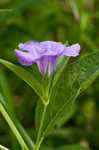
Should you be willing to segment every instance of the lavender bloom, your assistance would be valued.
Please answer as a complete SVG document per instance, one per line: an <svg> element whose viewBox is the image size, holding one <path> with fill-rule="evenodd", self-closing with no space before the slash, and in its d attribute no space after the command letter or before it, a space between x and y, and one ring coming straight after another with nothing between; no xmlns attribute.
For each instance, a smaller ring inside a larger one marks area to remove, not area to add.
<svg viewBox="0 0 99 150"><path fill-rule="evenodd" d="M23 45L22 43L18 45L18 46L20 50L15 49L15 51L14 52L18 59L18 62L23 65L28 66L29 66L36 62L38 66L39 70L42 74L43 75L45 75L48 64L49 66L49 76L52 71L55 64L59 56L63 55L77 57L75 56L79 55L80 49L80 45L78 44L74 44L71 46L67 47L60 42L48 41L41 42L29 41L30 42L25 42Z"/></svg>

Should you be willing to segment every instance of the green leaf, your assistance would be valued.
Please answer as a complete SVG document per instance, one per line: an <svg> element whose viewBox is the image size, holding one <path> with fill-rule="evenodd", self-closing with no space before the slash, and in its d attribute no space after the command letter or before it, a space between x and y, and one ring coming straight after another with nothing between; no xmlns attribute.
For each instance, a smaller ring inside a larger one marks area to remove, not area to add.
<svg viewBox="0 0 99 150"><path fill-rule="evenodd" d="M1 90L0 93L2 90L2 95L3 95L2 99L4 102L5 104L4 98L6 101L6 103L8 111L13 118L14 111L14 107L12 97L12 93L10 91L10 84L9 86L6 78L6 76L3 70L0 70L0 86Z"/></svg>
<svg viewBox="0 0 99 150"><path fill-rule="evenodd" d="M33 141L27 133L25 129L23 127L18 120L14 120L15 123L17 128L22 136L27 145L28 145L29 149L29 150L33 150L34 149L34 145Z"/></svg>
<svg viewBox="0 0 99 150"><path fill-rule="evenodd" d="M64 56L60 56L55 65L53 72L52 72L50 77L49 80L45 80L49 82L45 84L48 85L47 89L48 91L48 98L49 96L48 101L50 98L50 96L52 92L54 87L57 82L63 71L66 66L69 59L69 57ZM39 132L39 127L40 128L38 125L38 122L36 126L36 127ZM42 114L43 114L42 112L40 117L42 118ZM39 123L41 124L41 119ZM44 106L43 109L45 109ZM42 128L41 131L40 132L42 132ZM43 82L45 83L45 81ZM38 110L38 107L37 108Z"/></svg>
<svg viewBox="0 0 99 150"><path fill-rule="evenodd" d="M0 92L0 100L3 105L7 105L6 104Z"/></svg>
<svg viewBox="0 0 99 150"><path fill-rule="evenodd" d="M27 144L31 150L33 150L34 146L33 140L30 139L32 138L30 138L25 130L20 123L16 118L14 112L13 101L12 96L9 85L8 84L5 74L1 69L0 72L0 87L3 93L3 97L1 93L0 94L0 99L1 103L5 106L6 109L9 113L9 115L15 124L17 128L24 140Z"/></svg>
<svg viewBox="0 0 99 150"><path fill-rule="evenodd" d="M60 56L57 61L56 63L53 71L50 78L50 93L52 91L59 78L62 73L68 62L70 57L66 56Z"/></svg>
<svg viewBox="0 0 99 150"><path fill-rule="evenodd" d="M58 148L57 150L91 150L87 147L85 147L78 144L71 144L73 145L69 145L63 146Z"/></svg>
<svg viewBox="0 0 99 150"><path fill-rule="evenodd" d="M44 90L42 84L41 86L37 79L32 75L34 74L32 74L21 67L15 65L9 62L2 59L0 59L0 63L2 64L12 71L23 80L31 87L33 88L36 93L37 94L38 94L43 102L46 103L47 100L45 96L44 95Z"/></svg>
<svg viewBox="0 0 99 150"><path fill-rule="evenodd" d="M0 146L0 150L11 150L1 145Z"/></svg>
<svg viewBox="0 0 99 150"><path fill-rule="evenodd" d="M6 110L2 103L0 101L0 111L6 121L14 134L18 141L22 149L27 150L29 150L21 135L20 134L12 120Z"/></svg>
<svg viewBox="0 0 99 150"><path fill-rule="evenodd" d="M25 130L17 119L16 120L14 113L12 117L11 112L9 116L13 121L13 122L16 126L16 128L17 128L19 133L20 133L21 136L27 144L30 149L31 150L33 150L34 146L33 140L31 140L31 139ZM1 93L0 94L0 100L2 105L3 103L2 107L3 106L5 110L5 107L7 111L8 110L7 105L7 104L4 99Z"/></svg>
<svg viewBox="0 0 99 150"><path fill-rule="evenodd" d="M54 88L52 93L50 97L50 102L48 106L47 107L46 112L45 119L43 123L42 133L42 137L46 136L48 133L60 119L69 112L70 112L75 101L75 100L82 90L85 90L95 79L99 74L99 51L96 52L82 58L74 63L67 66L68 67L64 69L64 71L58 81ZM42 114L44 107L41 101L39 101L37 106L36 113L36 120L37 128L38 130L39 126L41 119Z"/></svg>
<svg viewBox="0 0 99 150"><path fill-rule="evenodd" d="M72 107L72 109L65 115L58 121L57 126L58 127L62 127L60 126L64 125L64 123L65 123L72 118L76 110L76 106L75 103Z"/></svg>

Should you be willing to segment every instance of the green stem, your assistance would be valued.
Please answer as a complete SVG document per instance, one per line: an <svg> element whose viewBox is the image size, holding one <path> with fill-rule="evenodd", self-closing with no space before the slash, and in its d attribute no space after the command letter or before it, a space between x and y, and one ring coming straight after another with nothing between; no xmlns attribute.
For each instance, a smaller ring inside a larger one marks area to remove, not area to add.
<svg viewBox="0 0 99 150"><path fill-rule="evenodd" d="M45 117L47 106L48 105L44 105L44 108L41 121L40 127L38 133L37 139L34 150L39 150L41 144L44 138L44 137L41 136L42 132L43 125Z"/></svg>
<svg viewBox="0 0 99 150"><path fill-rule="evenodd" d="M7 112L2 104L0 102L0 111L3 116L7 122L9 126L13 132L17 139L23 150L29 150L23 139L15 126L13 122L10 118Z"/></svg>

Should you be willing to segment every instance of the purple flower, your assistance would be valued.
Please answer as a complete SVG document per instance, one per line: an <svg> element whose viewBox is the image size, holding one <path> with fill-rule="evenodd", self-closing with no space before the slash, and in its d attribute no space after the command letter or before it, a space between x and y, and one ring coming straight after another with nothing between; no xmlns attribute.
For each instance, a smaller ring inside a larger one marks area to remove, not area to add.
<svg viewBox="0 0 99 150"><path fill-rule="evenodd" d="M48 64L49 66L49 76L52 71L55 64L59 56L63 55L77 57L75 56L79 55L80 49L80 45L78 44L74 44L71 46L67 47L60 42L48 41L41 42L29 41L30 42L25 42L23 45L22 43L18 45L18 46L20 50L15 49L15 52L14 50L16 57L17 55L18 61L19 63L23 65L29 66L36 62L38 66L39 70L42 74L43 75L45 75Z"/></svg>

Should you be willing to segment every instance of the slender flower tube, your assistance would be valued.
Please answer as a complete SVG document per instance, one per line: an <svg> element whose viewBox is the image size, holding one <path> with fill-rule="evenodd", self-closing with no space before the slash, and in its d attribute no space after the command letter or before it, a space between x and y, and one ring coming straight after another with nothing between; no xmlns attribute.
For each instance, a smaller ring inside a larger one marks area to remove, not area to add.
<svg viewBox="0 0 99 150"><path fill-rule="evenodd" d="M49 76L52 71L55 64L59 56L63 55L76 57L77 56L79 55L80 49L80 45L78 44L74 44L68 47L67 47L63 44L60 42L48 41L38 42L32 41L28 41L30 42L25 42L24 44L22 43L18 45L18 46L20 50L15 49L14 52L17 58L18 58L18 62L23 65L28 66L29 66L36 62L38 66L39 70L43 76L44 75L45 75L48 64L49 66Z"/></svg>

